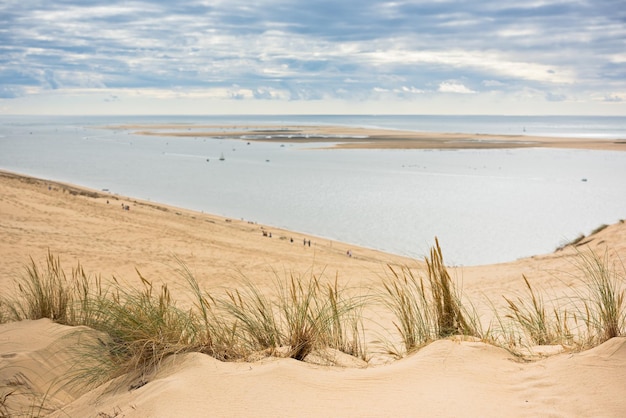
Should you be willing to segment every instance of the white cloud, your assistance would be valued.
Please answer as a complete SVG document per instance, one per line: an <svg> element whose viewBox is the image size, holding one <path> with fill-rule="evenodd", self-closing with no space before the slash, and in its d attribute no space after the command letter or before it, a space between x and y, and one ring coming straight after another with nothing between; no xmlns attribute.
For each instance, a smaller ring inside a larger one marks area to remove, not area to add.
<svg viewBox="0 0 626 418"><path fill-rule="evenodd" d="M444 93L469 94L473 94L477 92L470 89L464 85L456 81L445 81L439 84L438 91Z"/></svg>
<svg viewBox="0 0 626 418"><path fill-rule="evenodd" d="M402 65L430 64L450 66L457 69L467 68L519 79L553 83L573 83L575 79L574 73L570 70L540 63L511 60L501 53L476 50L462 50L439 51L435 50L423 51L396 50L371 52L362 54L377 65L391 64Z"/></svg>
<svg viewBox="0 0 626 418"><path fill-rule="evenodd" d="M489 87L500 87L505 86L505 84L497 80L483 80L482 83L484 86Z"/></svg>
<svg viewBox="0 0 626 418"><path fill-rule="evenodd" d="M622 96L615 92L626 91L624 42L626 29L610 4L551 0L511 3L489 0L478 2L367 1L345 0L325 7L294 0L192 0L188 2L163 2L107 0L48 2L22 2L11 0L0 4L4 24L0 34L0 87L0 99L9 100L51 92L84 98L88 91L123 97L134 94L161 99L290 101L349 100L375 104L397 100L399 104L439 96L437 92L464 94L488 99L497 96L500 103L526 97L542 101L565 99L597 104L612 100L614 109Z"/></svg>
<svg viewBox="0 0 626 418"><path fill-rule="evenodd" d="M416 88L412 86L411 87L405 86L401 86L403 87L399 90L404 93L421 94L425 93L425 91L421 89Z"/></svg>

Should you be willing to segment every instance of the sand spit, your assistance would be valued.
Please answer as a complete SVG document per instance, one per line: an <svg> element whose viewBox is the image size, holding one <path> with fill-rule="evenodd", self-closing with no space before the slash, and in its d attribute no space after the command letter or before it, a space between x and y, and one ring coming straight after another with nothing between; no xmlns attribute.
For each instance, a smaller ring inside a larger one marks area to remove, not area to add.
<svg viewBox="0 0 626 418"><path fill-rule="evenodd" d="M331 148L374 149L485 149L542 147L622 151L626 150L626 139L599 139L512 135L497 135L477 133L471 134L418 132L395 130L335 126L267 125L195 125L171 124L169 125L130 125L108 126L107 129L122 130L129 130L136 134L144 135L182 137L208 137L237 139L241 140L289 143L334 143Z"/></svg>
<svg viewBox="0 0 626 418"><path fill-rule="evenodd" d="M0 324L0 395L4 396L0 417L18 409L32 415L47 413L60 417L279 416L416 416L528 417L545 416L620 417L626 415L626 337L614 338L591 350L546 356L540 354L562 351L560 347L538 347L532 360L524 361L503 349L474 340L451 338L432 343L404 359L388 362L375 355L367 368L325 366L288 359L266 358L256 362L224 363L197 352L167 357L156 372L142 376L125 375L92 390L61 384L71 371L71 355L78 339L98 339L97 332L63 326L44 320ZM181 261L191 269L202 287L209 290L235 286L243 275L263 288L289 272L323 275L358 290L375 289L388 272L387 265L424 267L419 261L262 225L246 220L229 219L50 181L1 172L0 177L0 286L12 290L15 279L23 275L30 256L39 263L49 251L59 256L68 270L80 261L86 271L133 284L138 282L135 267L154 282L167 282L173 294L185 284L176 271ZM606 227L556 252L501 264L451 269L466 295L475 300L487 295L496 305L504 305L503 295L515 295L524 291L523 274L535 286L556 293L575 291L577 251L593 250L618 263L626 259L626 222ZM389 315L375 307L368 314L383 328L393 329ZM482 315L488 315L491 308L479 305Z"/></svg>

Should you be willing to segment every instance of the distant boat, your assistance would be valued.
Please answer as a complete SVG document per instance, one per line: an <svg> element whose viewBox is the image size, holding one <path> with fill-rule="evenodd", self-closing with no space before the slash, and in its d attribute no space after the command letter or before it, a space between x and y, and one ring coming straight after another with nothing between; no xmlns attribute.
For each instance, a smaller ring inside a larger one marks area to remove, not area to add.
<svg viewBox="0 0 626 418"><path fill-rule="evenodd" d="M224 161L225 159L224 155L222 154L224 153L222 153L219 159L220 161Z"/></svg>

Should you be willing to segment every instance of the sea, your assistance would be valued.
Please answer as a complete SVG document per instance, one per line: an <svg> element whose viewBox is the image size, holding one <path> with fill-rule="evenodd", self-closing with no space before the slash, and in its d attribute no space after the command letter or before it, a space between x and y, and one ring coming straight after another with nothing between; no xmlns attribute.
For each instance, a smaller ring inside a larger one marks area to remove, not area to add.
<svg viewBox="0 0 626 418"><path fill-rule="evenodd" d="M106 126L142 124L188 124L190 131L194 125L331 125L380 128L426 132L448 132L547 136L598 139L626 139L626 117L537 116L469 116L285 115L137 116L5 116L0 116L0 169L51 180L62 181L122 195L310 234L320 243L330 239L420 259L425 256L438 237L446 263L465 266L497 263L554 251L559 246L604 224L611 224L626 218L626 152L536 148L489 150L367 150L327 149L337 139L329 137L327 143L257 142L219 137L178 137L137 135L130 129L102 129Z"/></svg>

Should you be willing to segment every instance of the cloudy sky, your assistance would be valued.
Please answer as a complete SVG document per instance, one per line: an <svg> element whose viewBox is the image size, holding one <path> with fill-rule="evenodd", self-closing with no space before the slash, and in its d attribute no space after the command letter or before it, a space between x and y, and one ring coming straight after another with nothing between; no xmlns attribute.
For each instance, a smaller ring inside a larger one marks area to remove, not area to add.
<svg viewBox="0 0 626 418"><path fill-rule="evenodd" d="M205 0L174 1L56 0L2 0L0 7L0 113L131 114L313 113L478 114L603 114L626 115L626 5L623 0L531 0L433 1L411 0L385 1L363 0Z"/></svg>

